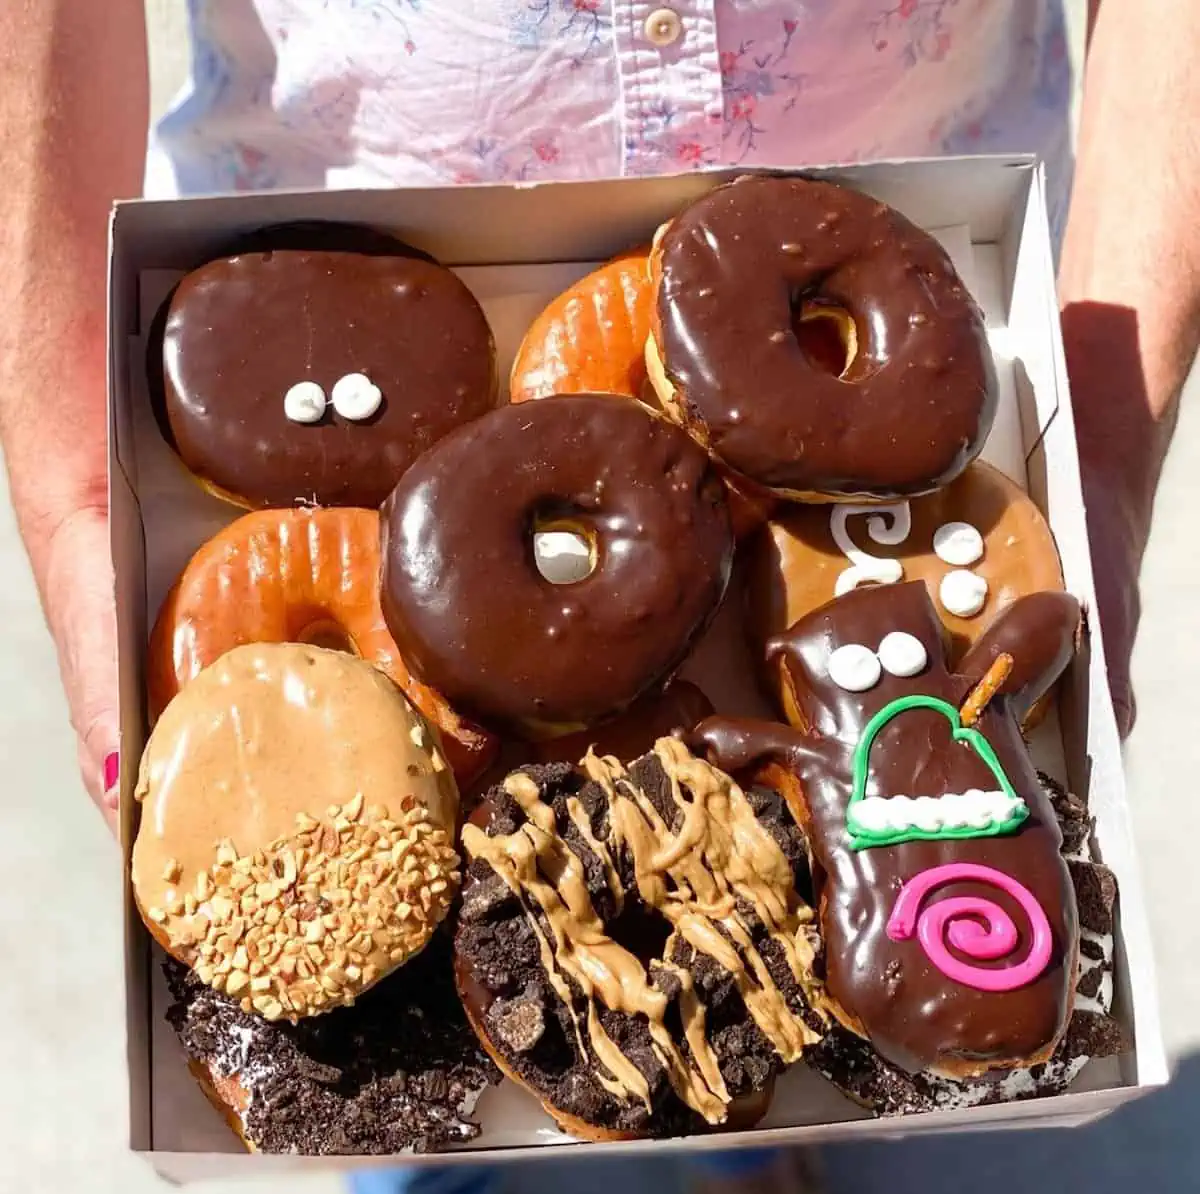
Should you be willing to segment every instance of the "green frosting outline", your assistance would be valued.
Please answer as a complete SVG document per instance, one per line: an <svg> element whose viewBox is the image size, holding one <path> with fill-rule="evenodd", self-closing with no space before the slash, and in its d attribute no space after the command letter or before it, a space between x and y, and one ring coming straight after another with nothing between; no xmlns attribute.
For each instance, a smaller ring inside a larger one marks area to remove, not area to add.
<svg viewBox="0 0 1200 1194"><path fill-rule="evenodd" d="M871 749L878 734L895 716L913 709L926 708L940 713L952 724L952 741L965 743L974 749L987 765L1005 794L1016 800L1021 800L1004 770L993 747L979 731L970 727L963 727L959 710L947 701L928 695L908 695L894 699L877 712L867 723L854 750L852 796L847 808L846 825L851 836L850 847L856 850L893 845L916 840L957 840L1004 835L1017 829L1029 816L1028 806L1022 800L1020 810L1002 822L994 822L985 828L967 826L949 827L931 831L915 827L899 830L871 831L855 823L854 806L865 798Z"/></svg>

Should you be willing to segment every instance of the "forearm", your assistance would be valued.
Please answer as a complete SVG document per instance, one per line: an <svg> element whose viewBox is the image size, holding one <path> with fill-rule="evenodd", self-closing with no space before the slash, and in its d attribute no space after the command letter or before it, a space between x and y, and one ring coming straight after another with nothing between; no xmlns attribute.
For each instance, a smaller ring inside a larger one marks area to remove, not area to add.
<svg viewBox="0 0 1200 1194"><path fill-rule="evenodd" d="M113 199L140 194L148 111L145 32L142 0L18 0L0 9L0 161L4 169L3 217L0 221L0 436L4 448L14 505L39 580L45 580L46 555L55 532L75 509L105 502L105 309L107 219Z"/></svg>
<svg viewBox="0 0 1200 1194"><path fill-rule="evenodd" d="M1075 186L1059 278L1065 340L1085 467L1102 472L1119 488L1131 536L1144 535L1162 457L1174 422L1175 403L1200 343L1200 140L1193 116L1200 111L1200 72L1195 65L1200 43L1200 6L1188 0L1105 0L1098 15L1088 59Z"/></svg>

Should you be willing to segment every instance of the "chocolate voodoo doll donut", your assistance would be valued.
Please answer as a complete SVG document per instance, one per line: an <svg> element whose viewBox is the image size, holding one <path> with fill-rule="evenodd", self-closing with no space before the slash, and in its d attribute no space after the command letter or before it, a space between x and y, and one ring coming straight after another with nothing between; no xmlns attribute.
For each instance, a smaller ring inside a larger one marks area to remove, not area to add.
<svg viewBox="0 0 1200 1194"><path fill-rule="evenodd" d="M518 770L491 791L462 832L469 865L456 938L457 976L468 1017L502 1071L534 1092L565 1131L592 1140L680 1134L761 1117L774 1074L816 1041L824 1024L814 966L818 946L811 909L796 890L808 886L803 841L778 795L764 788L743 789L671 737L628 766L589 753L578 766L539 763Z"/></svg>
<svg viewBox="0 0 1200 1194"><path fill-rule="evenodd" d="M449 431L493 408L498 397L492 336L482 309L466 286L449 270L399 244L385 255L375 234L362 251L294 248L244 252L210 262L184 277L170 298L162 334L163 401L170 438L183 463L214 493L250 507L314 504L377 507L415 458ZM340 243L327 232L321 243ZM281 244L299 243L281 233Z"/></svg>
<svg viewBox="0 0 1200 1194"><path fill-rule="evenodd" d="M1034 770L1019 731L1018 720L1071 658L1079 625L1079 605L1065 593L1026 596L1002 614L952 674L945 664L943 630L923 583L856 589L802 619L772 645L789 677L789 718L797 730L716 718L701 724L694 733L718 765L738 773L756 760L773 759L763 776L781 785L807 835L814 862L830 1008L845 1027L866 1038L885 1059L902 1069L961 1079L1044 1062L1052 1055L1072 1012L1079 940L1076 900L1051 799Z"/></svg>
<svg viewBox="0 0 1200 1194"><path fill-rule="evenodd" d="M222 656L180 690L157 721L142 756L135 796L142 813L132 855L130 884L149 931L172 956L191 967L201 981L269 1020L302 1018L346 1005L424 947L454 899L460 876L453 844L458 814L458 789L431 730L390 679L364 660L304 643L240 645Z"/></svg>
<svg viewBox="0 0 1200 1194"><path fill-rule="evenodd" d="M747 177L717 188L688 207L661 232L650 259L657 290L647 369L664 407L732 470L784 497L835 500L864 495L885 500L928 492L951 481L980 452L994 419L997 397L993 365L981 314L939 243L897 212L868 196L830 183L780 177ZM803 345L796 328L827 316L842 328L847 363L831 370Z"/></svg>
<svg viewBox="0 0 1200 1194"><path fill-rule="evenodd" d="M401 480L383 509L382 607L387 624L412 669L452 704L487 725L497 723L532 737L557 737L619 712L673 672L715 612L728 584L734 544L723 488L704 452L680 429L628 399L599 395L571 395L501 408L450 435L422 457ZM573 530L589 541L593 571L573 584L555 584L539 573L532 546L536 530Z"/></svg>

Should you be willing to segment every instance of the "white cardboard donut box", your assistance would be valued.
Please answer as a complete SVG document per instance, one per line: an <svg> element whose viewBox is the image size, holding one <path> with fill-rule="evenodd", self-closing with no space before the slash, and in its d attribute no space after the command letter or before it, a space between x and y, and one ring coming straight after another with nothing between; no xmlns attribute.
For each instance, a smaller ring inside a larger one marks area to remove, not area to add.
<svg viewBox="0 0 1200 1194"><path fill-rule="evenodd" d="M109 427L111 526L118 612L122 756L136 761L147 736L144 677L147 635L167 588L196 548L238 513L207 495L193 482L156 430L145 382L145 337L151 317L181 272L239 233L296 220L342 221L389 230L456 269L483 304L496 336L502 378L525 328L546 301L613 253L648 241L658 226L694 197L734 175L718 171L661 178L499 187L278 193L119 204L110 228ZM1080 1124L1167 1081L1148 927L1127 809L1120 745L1106 682L1102 640L1092 617L1088 644L1061 684L1057 717L1048 718L1034 740L1035 759L1088 801L1096 821L1095 846L1120 883L1114 1007L1135 1046L1127 1055L1090 1064L1064 1096L879 1120L870 1117L801 1064L779 1081L769 1114L756 1131L620 1145L581 1145L559 1134L532 1097L506 1083L485 1093L476 1110L483 1133L461 1152L411 1159L414 1163L497 1162L548 1154L552 1145L626 1152L755 1147L984 1129ZM834 170L805 170L874 194L940 237L985 313L1001 386L1000 411L983 456L1025 487L1048 518L1058 543L1068 588L1091 609L1094 594L1072 414L1063 361L1041 167L1029 157L988 157L874 163ZM130 1148L149 1155L160 1174L179 1180L243 1173L388 1163L381 1159L249 1156L202 1095L163 1016L167 1001L158 955L143 927L130 896L126 863L125 940ZM136 823L133 789L136 767L122 768L121 826L127 861Z"/></svg>

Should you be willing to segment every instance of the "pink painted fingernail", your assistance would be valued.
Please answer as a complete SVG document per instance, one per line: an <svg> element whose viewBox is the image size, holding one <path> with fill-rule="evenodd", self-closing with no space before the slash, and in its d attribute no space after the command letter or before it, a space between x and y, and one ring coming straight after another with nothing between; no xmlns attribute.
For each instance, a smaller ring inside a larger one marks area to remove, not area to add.
<svg viewBox="0 0 1200 1194"><path fill-rule="evenodd" d="M104 761L103 768L104 789L106 792L115 787L119 778L119 753L114 751L107 755Z"/></svg>

